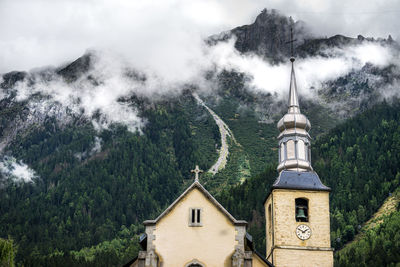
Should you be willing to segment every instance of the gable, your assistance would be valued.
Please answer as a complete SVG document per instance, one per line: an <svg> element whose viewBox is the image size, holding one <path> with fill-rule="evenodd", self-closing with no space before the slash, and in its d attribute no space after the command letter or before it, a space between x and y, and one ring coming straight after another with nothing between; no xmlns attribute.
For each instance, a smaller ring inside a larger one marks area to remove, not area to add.
<svg viewBox="0 0 400 267"><path fill-rule="evenodd" d="M179 221L175 223L183 224L181 226L187 226L190 224L189 219L191 214L190 213L191 209L200 209L202 214L201 220L202 224L208 222L211 224L223 224L227 227L234 227L236 220L233 220L223 212L209 199L204 195L202 191L197 188L193 188L170 209L168 213L164 214L156 223L156 228L162 227L160 225L168 224L172 221Z"/></svg>
<svg viewBox="0 0 400 267"><path fill-rule="evenodd" d="M213 205L217 208L219 212L223 214L229 220L234 224L237 225L247 225L247 222L243 220L237 220L218 202L201 184L197 181L196 181L184 191L169 207L154 220L148 220L144 221L145 226L146 225L150 225L158 223L161 220L173 210L181 201L185 199L186 196L194 190L198 190L203 196L205 198Z"/></svg>

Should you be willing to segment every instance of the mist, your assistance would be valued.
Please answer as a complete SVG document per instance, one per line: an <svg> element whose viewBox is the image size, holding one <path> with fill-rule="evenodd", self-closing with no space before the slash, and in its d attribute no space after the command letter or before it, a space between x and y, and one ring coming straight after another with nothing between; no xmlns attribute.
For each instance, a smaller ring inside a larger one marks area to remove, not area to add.
<svg viewBox="0 0 400 267"><path fill-rule="evenodd" d="M249 91L275 94L280 100L286 97L289 85L290 63L272 64L254 54L241 55L234 47L235 38L210 47L203 41L210 35L244 24L252 23L265 4L263 1L229 1L197 0L188 2L181 0L142 2L122 1L93 1L5 0L0 2L0 24L5 26L0 29L0 72L15 70L26 70L47 65L60 66L82 55L88 48L95 53L95 61L88 75L95 78L97 84L83 77L72 83L66 83L61 77L55 76L49 81L36 76L34 85L26 80L17 84L13 89L17 92L16 101L24 101L39 93L49 97L29 106L31 114L45 114L52 110L59 112L61 120L68 114L82 115L88 118L97 130L107 129L113 122L126 125L131 132L140 131L147 121L140 117L135 106L119 100L134 95L144 96L152 101L179 95L188 85L194 85L199 92L213 93L215 85L205 78L204 72L211 71L233 70L244 73L249 77L246 86ZM371 42L324 51L325 57L320 56L297 59L295 63L297 82L300 94L309 98L318 97L312 88L320 88L328 81L336 79L352 71L360 70L367 62L382 67L398 63L398 56L388 47ZM319 18L325 22L324 12L342 12L344 17L347 11L333 1L323 4L313 3L308 5L309 13L302 13L304 6L290 5L285 1L270 1L268 8L279 8L284 15L292 15L297 19L314 22ZM325 32L340 33L345 28L363 34L369 34L356 24L349 27L351 22L345 20L341 22L331 21ZM134 70L146 77L145 83L126 76L127 70ZM381 25L384 30L391 15L374 21L374 25ZM318 35L326 25L321 24L321 28L314 28L318 23L310 23ZM380 8L394 8L398 5L389 1ZM378 1L367 3L366 8L376 8ZM379 31L377 27L375 34L386 34L385 30ZM289 7L296 9L300 13L292 14ZM0 91L0 99L8 96ZM367 25L372 19L362 21ZM317 17L318 9L322 15ZM348 4L350 9L355 6Z"/></svg>
<svg viewBox="0 0 400 267"><path fill-rule="evenodd" d="M354 37L360 35L386 38L390 34L396 39L399 35L398 27L400 8L400 2L395 0L351 1L340 0L316 1L305 0L301 1L273 0L266 2L262 0L165 0L143 1L111 0L98 1L92 0L1 0L0 8L0 73L16 70L29 70L33 68L51 65L56 66L74 59L83 54L87 49L108 50L118 53L141 69L151 69L158 73L162 72L171 79L179 77L178 73L201 54L201 42L208 36L242 25L252 23L263 8L280 10L282 14L293 16L297 20L304 20L318 35L325 36L340 34Z"/></svg>
<svg viewBox="0 0 400 267"><path fill-rule="evenodd" d="M25 183L32 182L34 178L38 178L34 170L30 169L23 161L18 161L13 157L4 156L0 161L0 171L2 175L11 180L18 183L25 182Z"/></svg>
<svg viewBox="0 0 400 267"><path fill-rule="evenodd" d="M36 113L38 109L51 114L50 110L60 112L60 108L54 109L54 105L60 106L65 110L64 115L69 113L78 116L82 115L91 120L94 127L98 130L106 129L113 123L120 123L127 126L131 132L140 131L146 123L145 119L140 117L135 106L120 100L135 95L147 98L151 101L156 101L170 97L178 96L188 85L195 86L200 94L205 93L212 94L216 85L205 78L205 73L210 70L216 71L216 75L224 70L230 70L246 74L247 76L245 88L251 92L277 95L278 100L284 99L288 93L291 62L286 62L279 64L272 64L254 54L241 54L234 47L235 39L233 38L225 42L221 42L214 46L209 46L204 43L198 48L199 53L195 55L174 74L169 74L169 70L149 69L140 69L140 73L146 76L145 81L135 79L127 75L127 70L138 70L140 66L136 65L117 54L103 51L92 52L95 59L93 65L88 74L83 76L75 82L67 83L59 76L54 76L50 81L36 77L33 85L27 78L22 82L17 83L15 87L17 101L24 101L39 93L47 97L34 105L30 105L32 115ZM325 83L343 76L352 71L359 71L368 63L382 68L391 64L399 64L398 55L389 47L373 42L365 43L322 51L325 56L318 56L299 58L295 61L295 69L299 94L311 99L318 98L317 89L323 87ZM93 77L87 80L87 76ZM64 119L65 115L59 118Z"/></svg>

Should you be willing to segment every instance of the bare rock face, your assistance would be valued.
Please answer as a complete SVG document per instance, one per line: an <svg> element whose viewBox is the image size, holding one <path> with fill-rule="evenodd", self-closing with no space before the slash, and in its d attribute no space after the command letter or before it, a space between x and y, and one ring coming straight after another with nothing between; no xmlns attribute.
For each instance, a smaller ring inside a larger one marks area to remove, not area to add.
<svg viewBox="0 0 400 267"><path fill-rule="evenodd" d="M273 61L280 61L290 56L290 44L286 43L290 40L290 30L292 26L295 33L295 39L297 39L297 43L303 42L303 40L311 37L310 31L306 27L305 23L301 21L294 22L292 18L281 15L278 11L274 10L269 11L265 8L257 17L253 24L241 26L220 34L210 37L211 43L227 40L233 36L237 38L235 45L235 48L242 53L252 52L258 55L272 60Z"/></svg>
<svg viewBox="0 0 400 267"><path fill-rule="evenodd" d="M7 73L2 76L2 79L0 79L1 85L0 83L0 88L5 89L13 87L16 83L25 79L25 78L28 74L25 72L16 71L12 71L12 72Z"/></svg>
<svg viewBox="0 0 400 267"><path fill-rule="evenodd" d="M76 80L83 74L89 71L90 68L93 61L94 54L90 53L86 53L73 62L62 68L57 71L57 74L63 77L67 82L71 82Z"/></svg>
<svg viewBox="0 0 400 267"><path fill-rule="evenodd" d="M294 22L291 17L287 17L281 14L276 10L270 10L264 9L257 17L253 24L241 26L225 32L209 37L206 43L213 45L221 41L225 41L233 37L236 37L235 48L242 53L254 53L274 63L285 61L291 54L289 42L290 38L290 30L293 26L294 39L297 41L294 44L294 55L304 57L316 55L324 55L324 51L331 48L357 44L365 42L377 42L385 45L389 45L395 48L400 49L399 45L389 35L387 39L381 39L367 38L360 35L356 38L347 37L339 34L331 37L318 37L312 34L305 22L301 21Z"/></svg>

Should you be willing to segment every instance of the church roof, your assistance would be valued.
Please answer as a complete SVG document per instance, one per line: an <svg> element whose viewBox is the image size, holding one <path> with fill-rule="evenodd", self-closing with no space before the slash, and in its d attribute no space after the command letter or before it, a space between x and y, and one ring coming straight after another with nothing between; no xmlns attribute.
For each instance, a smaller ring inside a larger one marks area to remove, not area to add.
<svg viewBox="0 0 400 267"><path fill-rule="evenodd" d="M330 191L330 188L322 184L316 172L310 171L306 172L296 171L291 171L283 170L278 177L272 187L272 189L276 189L280 188L291 189L311 190L320 191Z"/></svg>
<svg viewBox="0 0 400 267"><path fill-rule="evenodd" d="M245 237L246 239L246 243L248 247L252 251L253 251L256 256L265 263L266 263L268 267L274 267L271 262L270 262L260 253L254 248L253 243L253 239L251 235L247 232L246 233Z"/></svg>
<svg viewBox="0 0 400 267"><path fill-rule="evenodd" d="M180 202L180 200L184 198L188 193L197 188L208 200L216 206L216 208L220 210L233 224L238 225L247 225L247 222L244 220L236 220L218 201L202 186L198 180L196 180L169 206L164 212L163 212L154 220L147 220L142 223L145 225L150 225L155 224L159 221L170 212L171 212L174 207Z"/></svg>
<svg viewBox="0 0 400 267"><path fill-rule="evenodd" d="M122 266L125 267L130 267L136 260L137 262L138 256L137 256Z"/></svg>

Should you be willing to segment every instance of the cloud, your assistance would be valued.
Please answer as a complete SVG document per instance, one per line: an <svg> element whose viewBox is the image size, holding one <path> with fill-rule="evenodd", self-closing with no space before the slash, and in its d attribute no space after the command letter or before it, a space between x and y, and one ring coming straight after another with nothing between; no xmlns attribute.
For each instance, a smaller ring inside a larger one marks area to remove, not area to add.
<svg viewBox="0 0 400 267"><path fill-rule="evenodd" d="M77 159L82 160L101 152L102 147L102 143L103 141L100 137L96 136L93 138L95 138L93 147L88 151L78 152L74 153L74 155Z"/></svg>
<svg viewBox="0 0 400 267"><path fill-rule="evenodd" d="M35 171L31 169L22 161L17 162L17 160L13 157L4 156L1 160L0 163L0 172L6 177L11 179L15 182L33 182L33 179L37 177Z"/></svg>
<svg viewBox="0 0 400 267"><path fill-rule="evenodd" d="M375 0L368 1L360 0L354 0L350 1L342 0L331 0L325 1L303 0L296 1L288 0L269 0L268 7L280 10L287 15L293 16L294 19L300 19L304 21L318 34L322 36L329 36L337 34L341 34L354 37L360 34L366 36L386 38L389 34L398 39L400 36L400 31L398 27L400 10L400 2L396 0L387 0L383 1Z"/></svg>
<svg viewBox="0 0 400 267"><path fill-rule="evenodd" d="M38 110L45 114L51 115L51 110L55 110L62 115L72 114L78 117L82 115L92 120L94 127L99 130L108 128L111 123L121 123L127 126L129 130L134 131L139 130L146 121L138 117L135 107L131 106L126 102L120 101L120 98L130 96L134 92L138 90L139 83L125 75L125 66L121 60L117 58L110 59L110 55L106 53L102 53L94 56L94 61L93 68L89 71L90 79L85 76L72 83L67 83L60 77L54 74L51 80L44 80L39 76L33 73L31 78L36 82L31 83L30 78L16 84L13 89L17 92L16 101L24 101L39 93L46 97L42 98L38 101L32 101L36 104L27 106L31 109L31 114L38 114ZM61 120L65 120L65 116L59 116ZM53 109L60 106L64 109Z"/></svg>
<svg viewBox="0 0 400 267"><path fill-rule="evenodd" d="M134 95L138 95L153 100L158 100L177 95L190 84L195 85L201 91L210 91L215 87L204 78L207 70L214 69L217 73L223 70L233 70L244 73L249 77L246 81L246 87L251 91L275 94L281 98L287 96L289 84L290 63L272 64L253 54L241 54L234 48L235 38L229 40L210 47L203 42L199 53L195 55L186 64L178 67L177 73L171 75L167 69L163 70L150 68L140 69L140 73L145 75L145 81L135 79L126 74L130 71L135 70L139 67L118 54L107 51L93 52L94 63L88 74L83 76L75 82L67 83L59 76L55 76L50 81L34 76L35 81L33 85L28 79L17 84L14 88L17 92L16 101L26 100L39 93L48 97L42 99L34 105L29 105L32 114L47 114L57 113L61 120L68 114L82 115L90 119L97 130L107 129L111 123L121 123L127 126L130 131L140 130L146 123L144 119L139 117L136 107L128 102L120 101ZM295 63L298 88L300 94L310 97L316 97L316 91L311 88L322 88L325 83L343 76L352 71L358 71L367 63L382 67L398 62L398 58L391 49L378 43L367 42L362 44L331 49L323 51L326 56L316 56L298 59ZM60 104L64 110L59 109Z"/></svg>
<svg viewBox="0 0 400 267"><path fill-rule="evenodd" d="M354 45L322 51L322 53L330 56L316 56L304 58L298 58L295 62L296 77L299 93L308 96L315 96L315 92L311 90L314 87L321 88L324 83L334 80L352 71L357 71L362 69L367 62L379 67L384 67L390 64L398 64L399 57L391 48L375 43L364 43L359 45ZM218 66L219 69L230 69L245 73L251 78L246 85L252 90L266 93L277 94L282 97L288 94L290 71L290 62L274 65L252 54L242 55L233 49L234 38L225 43L222 43L210 50L209 60Z"/></svg>
<svg viewBox="0 0 400 267"><path fill-rule="evenodd" d="M96 61L89 73L98 83L84 78L72 83L65 83L60 77L55 77L50 81L37 78L34 86L26 82L17 84L17 101L25 100L38 93L51 96L32 105L32 109L41 109L43 114L57 106L62 106L61 114L71 113L89 118L97 129L103 129L115 122L125 124L132 131L139 129L146 123L138 114L136 107L119 100L135 94L155 99L179 94L187 84L195 84L202 90L212 90L213 85L204 79L204 72L210 69L233 69L248 74L250 78L247 85L251 90L286 95L288 91L290 64L272 65L254 55L240 55L233 47L234 39L210 48L205 45L203 40L208 36L244 24L252 23L266 3L260 0L245 1L241 0L195 0L191 1L177 0L136 1L116 0L95 1L61 0L2 0L0 4L0 36L0 73L17 69L28 69L45 65L57 65L76 58L89 48L97 50ZM341 76L354 69L360 69L367 61L384 67L390 61L391 53L386 47L370 44L327 51L331 57L315 57L296 60L296 70L300 94L312 96L311 87L317 87L327 81ZM338 3L343 1L306 2L289 4L285 1L271 0L266 8L279 8L283 14L291 15L292 8L299 12L293 14L297 18L321 27L318 31L326 27L325 33L336 33L348 28L356 31L363 28L356 23L331 21L327 21L327 12L344 14L355 7L352 3L347 4L349 9L343 9ZM384 4L377 1L369 1L365 8L387 8L395 11L396 4L391 0ZM146 75L146 82L140 82L126 76L126 69L137 70ZM384 25L391 16L372 20L359 19L366 25Z"/></svg>
<svg viewBox="0 0 400 267"><path fill-rule="evenodd" d="M89 48L100 50L110 49L121 55L139 68L145 70L150 69L164 77L172 79L184 78L194 74L183 70L190 64L195 64L201 53L201 42L206 37L245 24L251 24L263 8L276 8L286 15L292 15L297 19L305 20L317 33L325 36L340 33L353 36L359 34L386 37L390 32L397 38L399 31L397 26L399 21L400 2L394 0L380 1L364 1L360 0L352 1L336 0L322 1L300 0L302 1L274 0L266 2L262 0L164 0L144 1L110 0L99 1L91 0L2 0L0 4L0 58L0 73L15 70L28 70L32 68L49 65L58 65L76 58Z"/></svg>

